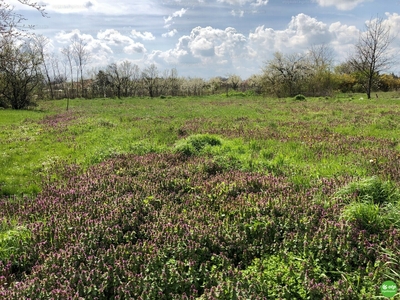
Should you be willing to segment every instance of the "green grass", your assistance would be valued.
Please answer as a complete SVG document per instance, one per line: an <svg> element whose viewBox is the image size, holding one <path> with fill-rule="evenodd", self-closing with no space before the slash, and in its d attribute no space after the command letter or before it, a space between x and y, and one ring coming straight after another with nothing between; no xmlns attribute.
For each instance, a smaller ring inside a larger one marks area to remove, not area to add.
<svg viewBox="0 0 400 300"><path fill-rule="evenodd" d="M336 193L336 196L340 197L349 201L368 202L379 205L396 202L396 201L400 200L400 195L398 191L394 185L389 181L383 181L378 178L374 176L375 177L366 178L359 181L353 182L344 187Z"/></svg>
<svg viewBox="0 0 400 300"><path fill-rule="evenodd" d="M217 96L156 99L140 98L118 100L114 99L71 100L68 113L64 100L39 102L39 106L34 110L28 111L0 110L0 195L35 194L41 189L41 177L55 161L77 163L86 167L118 154L129 153L145 154L151 152L176 151L176 147L199 134L216 136L222 144L202 149L202 154L213 155L218 160L227 160L227 164L244 169L288 175L298 184L306 184L321 177L344 175L364 177L370 175L383 175L368 162L381 156L379 163L383 165L389 163L388 158L382 155L382 149L390 151L392 155L400 153L400 124L398 100L394 93L369 101L359 99L364 95L339 95L335 98L309 98L305 101L294 101L290 98L286 99L216 95Z"/></svg>
<svg viewBox="0 0 400 300"><path fill-rule="evenodd" d="M25 227L17 224L16 220L4 220L4 218L0 224L0 261L4 261L10 258L12 255L16 256L21 254L27 245L30 238L30 231Z"/></svg>
<svg viewBox="0 0 400 300"><path fill-rule="evenodd" d="M286 299L323 299L327 297L369 299L379 294L379 285L386 279L399 280L398 240L400 201L400 100L396 93L381 94L379 99L366 100L364 96L343 94L332 98L308 98L304 101L257 97L238 94L201 97L71 100L68 112L65 101L41 101L35 110L25 111L0 110L0 265L9 283L3 288L11 295L18 287L54 291L62 276L66 276L65 283L79 282L78 277L90 270L97 281L87 280L88 288L109 279L108 262L120 268L128 258L132 268L141 265L137 272L149 281L142 286L144 291L162 289L175 296L185 288L188 279L199 285L199 299L217 299L249 298L251 294ZM12 287L11 282L23 282L22 275L33 280ZM113 282L110 286L119 288L122 284ZM79 291L80 295L90 295L90 291ZM141 156L122 155L130 152ZM117 254L115 263L111 251Z"/></svg>

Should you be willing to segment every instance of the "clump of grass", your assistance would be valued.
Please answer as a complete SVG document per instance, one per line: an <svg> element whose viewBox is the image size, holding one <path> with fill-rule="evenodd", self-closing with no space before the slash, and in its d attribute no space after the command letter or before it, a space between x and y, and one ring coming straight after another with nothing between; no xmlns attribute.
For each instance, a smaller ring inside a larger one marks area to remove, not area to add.
<svg viewBox="0 0 400 300"><path fill-rule="evenodd" d="M398 192L392 182L388 181L383 181L374 175L373 177L366 178L349 184L336 192L336 196L348 202L355 200L360 202L365 201L380 205L397 201L400 197Z"/></svg>
<svg viewBox="0 0 400 300"><path fill-rule="evenodd" d="M111 128L116 126L115 124L108 120L104 119L100 119L99 121L98 119L98 124L100 127L104 127Z"/></svg>
<svg viewBox="0 0 400 300"><path fill-rule="evenodd" d="M355 223L359 227L366 230L371 233L376 233L388 228L390 224L390 220L383 214L381 208L376 204L368 202L354 202L347 205L343 212L341 217L346 221Z"/></svg>
<svg viewBox="0 0 400 300"><path fill-rule="evenodd" d="M294 100L301 101L305 101L306 99L306 97L304 95L300 94L296 95L294 98Z"/></svg>
<svg viewBox="0 0 400 300"><path fill-rule="evenodd" d="M0 261L5 261L12 256L17 256L22 253L24 245L26 245L31 236L31 234L29 230L23 226L18 226L13 223L15 222L8 222L5 219L0 225Z"/></svg>
<svg viewBox="0 0 400 300"><path fill-rule="evenodd" d="M131 144L130 146L129 144L129 152L132 153L140 155L144 155L150 153L158 153L162 152L166 150L164 146L155 145L155 144L148 141L146 141L142 140L144 141L139 141Z"/></svg>
<svg viewBox="0 0 400 300"><path fill-rule="evenodd" d="M348 203L344 209L342 214L342 218L371 233L376 233L391 227L389 226L399 227L398 215L399 211L398 206L399 195L398 191L390 181L382 181L376 176L353 182L344 187L337 192L336 196L341 198Z"/></svg>
<svg viewBox="0 0 400 300"><path fill-rule="evenodd" d="M387 259L386 263L385 261L386 273L385 271L386 278L399 282L400 278L400 259L397 254L398 253L400 252L400 249L394 249L395 251L389 249L383 248L381 248L380 252L383 257L384 255Z"/></svg>
<svg viewBox="0 0 400 300"><path fill-rule="evenodd" d="M124 153L124 151L119 147L100 147L102 148L97 148L92 155L88 157L88 160L89 164L96 164L101 162L107 159L116 157Z"/></svg>
<svg viewBox="0 0 400 300"><path fill-rule="evenodd" d="M221 139L214 135L206 134L195 134L197 135L192 135L184 139L177 142L174 149L175 153L179 153L188 156L192 156L198 154L205 148L208 146L218 146L222 144Z"/></svg>

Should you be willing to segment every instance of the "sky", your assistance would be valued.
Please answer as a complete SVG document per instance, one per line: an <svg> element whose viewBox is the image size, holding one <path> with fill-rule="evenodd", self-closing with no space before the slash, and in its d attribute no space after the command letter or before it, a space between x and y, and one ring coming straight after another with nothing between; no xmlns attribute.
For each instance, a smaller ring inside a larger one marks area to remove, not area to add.
<svg viewBox="0 0 400 300"><path fill-rule="evenodd" d="M137 65L142 69L152 64L156 65L160 73L175 67L179 76L208 78L235 74L245 79L254 74L260 74L264 65L278 51L285 53L303 53L312 46L323 44L332 47L336 64L345 61L358 39L360 31L364 30L367 21L378 16L384 19L385 24L390 27L393 34L400 32L400 0L114 0L110 1L100 0L42 0L39 4L44 5L48 17L42 17L40 13L19 3L15 0L9 0L17 12L25 16L27 24L35 26L33 32L47 37L50 41L47 50L54 57L62 58L61 49L70 45L72 36L82 38L87 44L87 48L92 54L86 70L105 67L109 64L128 60ZM400 49L400 36L396 35L392 44L394 52ZM400 68L393 67L391 71L400 72Z"/></svg>

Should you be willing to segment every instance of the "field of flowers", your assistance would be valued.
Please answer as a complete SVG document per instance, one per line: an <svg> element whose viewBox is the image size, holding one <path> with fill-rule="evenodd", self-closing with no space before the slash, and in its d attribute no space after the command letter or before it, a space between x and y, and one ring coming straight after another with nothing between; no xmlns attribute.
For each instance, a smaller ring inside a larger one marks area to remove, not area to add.
<svg viewBox="0 0 400 300"><path fill-rule="evenodd" d="M400 284L400 99L390 97L368 101L343 97L307 100L248 98L144 99L72 101L67 113L61 101L43 102L36 111L24 112L22 117L10 111L0 111L1 138L0 155L0 290L0 299L375 299L382 297L380 289L383 281L390 280Z"/></svg>

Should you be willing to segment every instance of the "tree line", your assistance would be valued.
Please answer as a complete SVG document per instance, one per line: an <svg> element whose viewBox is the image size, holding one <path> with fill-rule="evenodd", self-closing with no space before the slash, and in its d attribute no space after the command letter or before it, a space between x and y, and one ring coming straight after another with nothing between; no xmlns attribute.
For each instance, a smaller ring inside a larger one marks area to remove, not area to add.
<svg viewBox="0 0 400 300"><path fill-rule="evenodd" d="M355 44L353 54L344 62L334 66L334 51L326 44L314 45L305 52L285 54L277 51L271 59L265 62L260 74L255 74L244 80L239 75L231 74L206 80L202 78L179 77L177 68L160 70L154 63L142 69L128 60L110 64L101 68L89 69L91 54L85 41L77 36L72 37L69 43L58 53L50 53L46 50L50 40L42 35L23 34L26 27L18 25L24 20L22 16L16 15L11 7L0 1L0 14L2 18L0 24L0 106L21 109L34 104L36 99L87 98L110 97L114 98L135 97L198 96L220 93L240 92L255 95L261 94L282 97L289 97L301 94L308 96L329 96L337 92L365 92L369 99L374 91L398 90L400 86L400 78L394 74L388 74L384 72L395 63L394 56L389 50L393 37L389 28L385 27L382 18L371 19ZM44 15L42 8L36 4L25 0L19 1L36 9Z"/></svg>

